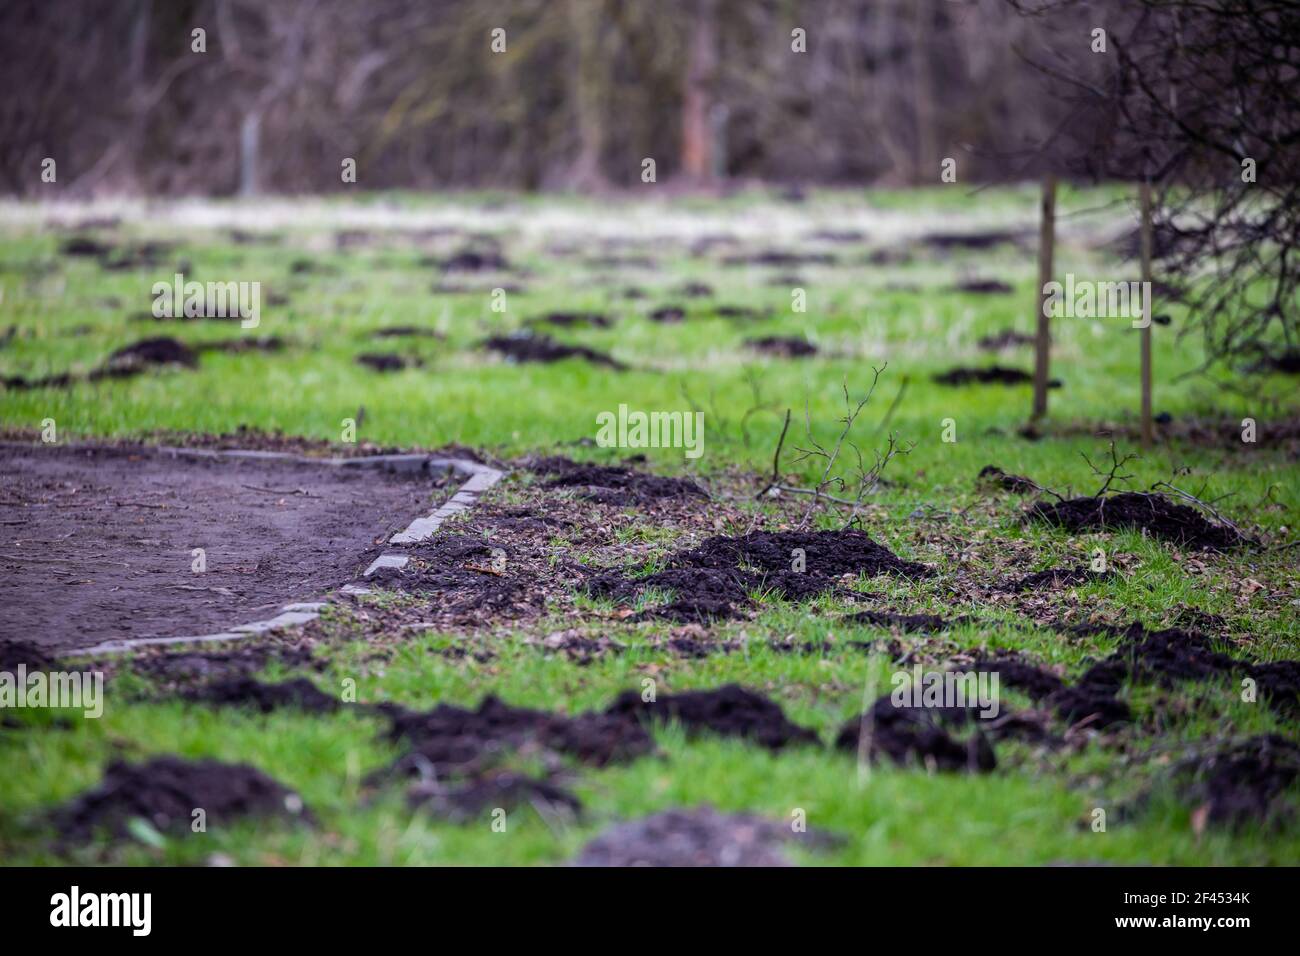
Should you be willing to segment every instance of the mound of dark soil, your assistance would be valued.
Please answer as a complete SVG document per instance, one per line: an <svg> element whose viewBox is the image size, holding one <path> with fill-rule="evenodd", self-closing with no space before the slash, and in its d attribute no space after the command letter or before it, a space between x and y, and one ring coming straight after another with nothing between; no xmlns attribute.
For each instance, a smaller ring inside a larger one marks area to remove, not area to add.
<svg viewBox="0 0 1300 956"><path fill-rule="evenodd" d="M486 811L500 808L508 811L523 806L532 806L547 817L578 817L582 809L580 801L570 792L546 780L539 780L509 771L484 776L461 785L450 786L435 780L418 783L408 791L408 802L414 808L420 808L453 822L464 822L478 817Z"/></svg>
<svg viewBox="0 0 1300 956"><path fill-rule="evenodd" d="M283 350L286 343L279 336L264 336L260 337L239 338L195 344L194 349L197 353L216 352L227 354L241 354L249 352L278 352Z"/></svg>
<svg viewBox="0 0 1300 956"><path fill-rule="evenodd" d="M717 536L705 540L699 547L674 554L663 571L631 580L616 572L595 573L585 582L593 596L629 600L651 586L674 591L672 603L647 610L646 616L696 623L739 615L749 604L750 591L774 591L788 600L801 601L836 588L844 575L891 573L906 577L926 577L932 572L925 566L902 560L860 530L849 529L840 531L798 532L756 532L740 537ZM803 551L805 571L791 569L797 551Z"/></svg>
<svg viewBox="0 0 1300 956"><path fill-rule="evenodd" d="M936 233L924 235L920 240L921 244L940 250L969 249L979 250L991 248L1000 244L1015 243L1019 237L1016 233L1007 231L982 231L984 232L952 233Z"/></svg>
<svg viewBox="0 0 1300 956"><path fill-rule="evenodd" d="M488 271L497 272L508 271L513 267L499 251L488 249L463 249L436 263L445 271L472 272Z"/></svg>
<svg viewBox="0 0 1300 956"><path fill-rule="evenodd" d="M198 360L194 351L174 338L162 336L145 339L119 349L110 354L103 367L106 373L129 372L142 367L175 364L191 368L197 368Z"/></svg>
<svg viewBox="0 0 1300 956"><path fill-rule="evenodd" d="M1041 490L1037 483L1026 477L1008 473L993 465L986 465L980 472L977 480L982 483L992 484L1005 490L1020 494L1029 494Z"/></svg>
<svg viewBox="0 0 1300 956"><path fill-rule="evenodd" d="M88 237L76 236L65 240L60 247L61 254L68 257L79 257L96 258L105 256L113 249L110 245Z"/></svg>
<svg viewBox="0 0 1300 956"><path fill-rule="evenodd" d="M969 669L977 673L998 673L999 683L1022 690L1036 701L1048 698L1065 688L1065 682L1054 673L1036 667L1016 657L1001 657L974 661Z"/></svg>
<svg viewBox="0 0 1300 956"><path fill-rule="evenodd" d="M970 279L959 282L954 286L955 291L962 292L987 295L994 294L1010 294L1013 290L1012 286L1004 282L997 280Z"/></svg>
<svg viewBox="0 0 1300 956"><path fill-rule="evenodd" d="M1181 681L1235 680L1244 677L1252 678L1266 701L1277 710L1288 714L1300 712L1300 661L1291 660L1263 663L1242 660L1214 650L1211 639L1200 633L1174 628L1152 631L1136 623L1120 629L1103 626L1084 625L1070 629L1077 634L1115 633L1120 637L1120 644L1112 655L1092 665L1074 686L1063 689L1050 700L1065 719L1073 721L1097 715L1094 725L1101 726L1130 719L1127 706L1116 699L1126 682L1172 686Z"/></svg>
<svg viewBox="0 0 1300 956"><path fill-rule="evenodd" d="M1284 661L1258 665L1214 650L1212 641L1207 635L1175 628L1151 631L1138 624L1133 624L1120 632L1121 644L1112 656L1093 666L1084 676L1083 681L1118 683L1125 678L1141 683L1158 683L1169 687L1182 680L1201 681L1245 675L1255 677L1261 689L1270 694L1281 692L1284 698L1288 689L1294 705L1296 689L1295 677L1300 673L1300 662Z"/></svg>
<svg viewBox="0 0 1300 956"><path fill-rule="evenodd" d="M195 351L174 338L164 336L145 339L119 349L110 354L104 362L82 378L66 372L38 379L27 379L21 376L5 378L2 383L9 389L22 390L51 387L56 388L68 387L79 380L94 381L131 378L153 367L176 366L192 369L198 368L198 357Z"/></svg>
<svg viewBox="0 0 1300 956"><path fill-rule="evenodd" d="M560 343L545 335L524 332L491 337L484 341L483 346L502 355L515 362L530 362L549 363L571 358L578 358L614 369L623 370L628 367L609 356L586 347Z"/></svg>
<svg viewBox="0 0 1300 956"><path fill-rule="evenodd" d="M980 349L988 351L996 351L1016 347L1031 345L1035 344L1035 337L1011 329L1007 329L998 333L981 337L976 344Z"/></svg>
<svg viewBox="0 0 1300 956"><path fill-rule="evenodd" d="M87 237L72 237L62 244L60 250L63 255L70 257L96 258L101 268L107 271L118 271L159 266L175 246L171 244L151 241L132 245L116 246ZM183 273L189 270L181 269Z"/></svg>
<svg viewBox="0 0 1300 956"><path fill-rule="evenodd" d="M1300 374L1300 350L1288 350L1277 354L1265 356L1256 364L1252 370L1266 370L1291 375Z"/></svg>
<svg viewBox="0 0 1300 956"><path fill-rule="evenodd" d="M651 321L664 324L680 322L684 320L686 314L684 309L678 306L665 306L654 310L649 315Z"/></svg>
<svg viewBox="0 0 1300 956"><path fill-rule="evenodd" d="M1206 549L1227 550L1248 542L1232 528L1209 522L1198 510L1174 502L1160 494L1125 492L1098 497L1083 497L1057 502L1038 502L1029 509L1028 517L1075 532L1136 530L1181 546Z"/></svg>
<svg viewBox="0 0 1300 956"><path fill-rule="evenodd" d="M23 666L29 671L46 671L58 668L58 662L35 644L22 640L0 639L0 671L14 673L19 666Z"/></svg>
<svg viewBox="0 0 1300 956"><path fill-rule="evenodd" d="M1293 815L1297 797L1295 782L1300 774L1300 746L1278 735L1272 734L1253 737L1241 743L1224 747L1208 754L1183 762L1175 770L1184 798L1195 804L1208 822L1231 827L1283 820Z"/></svg>
<svg viewBox="0 0 1300 956"><path fill-rule="evenodd" d="M247 707L266 713L281 709L293 709L313 713L328 713L337 710L340 705L339 699L321 691L309 680L298 678L275 684L263 683L247 676L239 676L217 681L197 688L183 695L188 700L215 705Z"/></svg>
<svg viewBox="0 0 1300 956"><path fill-rule="evenodd" d="M422 337L440 339L446 338L441 333L435 330L416 326L391 326L374 330L370 334L370 338L379 339L409 337Z"/></svg>
<svg viewBox="0 0 1300 956"><path fill-rule="evenodd" d="M964 616L950 621L939 616L922 614L911 615L888 612L865 610L847 616L841 619L846 622L899 630L906 633L937 633L971 622L970 618Z"/></svg>
<svg viewBox="0 0 1300 956"><path fill-rule="evenodd" d="M418 367L422 364L418 358L410 358L394 353L363 353L356 356L356 363L380 373L401 371L411 367Z"/></svg>
<svg viewBox="0 0 1300 956"><path fill-rule="evenodd" d="M814 831L796 832L791 825L746 814L721 814L709 806L695 809L673 809L611 827L588 843L573 862L577 866L612 867L654 866L661 867L781 867L792 865L780 850L784 844L802 843L819 850L837 841Z"/></svg>
<svg viewBox="0 0 1300 956"><path fill-rule="evenodd" d="M393 769L406 774L428 775L424 771L431 769L438 775L479 773L506 753L524 750L562 752L584 763L599 766L632 759L653 752L653 739L637 721L595 712L571 717L509 706L494 696L487 696L475 711L441 703L428 712L393 712L390 739L410 742L413 750L398 760Z"/></svg>
<svg viewBox="0 0 1300 956"><path fill-rule="evenodd" d="M837 261L836 257L828 253L802 253L772 249L750 254L742 254L726 256L721 260L724 265L731 266L756 265L789 268L805 265L834 265Z"/></svg>
<svg viewBox="0 0 1300 956"><path fill-rule="evenodd" d="M761 353L776 355L788 358L802 357L817 354L818 348L811 343L801 338L776 336L769 336L760 338L748 340L745 345Z"/></svg>
<svg viewBox="0 0 1300 956"><path fill-rule="evenodd" d="M762 310L748 306L720 305L713 309L714 314L722 318L755 320L764 318L769 314Z"/></svg>
<svg viewBox="0 0 1300 956"><path fill-rule="evenodd" d="M853 717L843 725L836 739L836 747L854 754L865 753L873 761L885 756L900 766L918 765L940 771L988 772L996 768L996 757L992 746L977 726L964 742L951 736L941 723L962 724L969 716L965 708L953 714L945 712L952 709L895 706L889 694L876 700L867 714Z"/></svg>
<svg viewBox="0 0 1300 956"><path fill-rule="evenodd" d="M710 297L715 294L713 287L707 284L699 282L688 282L678 289L677 294L687 298L701 298Z"/></svg>
<svg viewBox="0 0 1300 956"><path fill-rule="evenodd" d="M960 386L972 384L988 384L1019 385L1033 382L1033 376L1021 370L994 365L986 368L956 367L933 376L933 381L939 384L951 386ZM1048 388L1061 388L1061 382L1055 378L1048 382Z"/></svg>
<svg viewBox="0 0 1300 956"><path fill-rule="evenodd" d="M179 836L190 832L194 809L204 810L208 831L246 815L309 817L300 797L256 768L243 764L228 764L213 760L188 760L166 754L141 764L111 762L100 785L53 812L53 822L64 839L84 843L98 828L106 828L115 836L125 836L130 819L142 818L158 830Z"/></svg>
<svg viewBox="0 0 1300 956"><path fill-rule="evenodd" d="M522 570L512 562L503 572L492 568L494 546L484 541L449 535L441 535L414 548L424 563L418 570L407 569L384 576L377 574L368 579L385 587L420 594L437 594L436 615L453 623L473 624L502 619L517 619L535 616L544 609L546 597L535 576Z"/></svg>
<svg viewBox="0 0 1300 956"><path fill-rule="evenodd" d="M645 702L638 691L626 691L618 697L606 712L609 716L638 719L643 723L678 721L692 734L706 733L743 738L772 750L779 750L791 744L819 742L816 733L788 721L779 705L763 696L733 683L713 690L690 691L662 696L654 701Z"/></svg>
<svg viewBox="0 0 1300 956"><path fill-rule="evenodd" d="M1057 590L1093 582L1109 580L1115 576L1114 572L1109 570L1101 572L1094 571L1090 566L1081 565L1073 568L1052 568L1026 575L1007 585L1005 589L1013 592L1018 591L1048 589Z"/></svg>
<svg viewBox="0 0 1300 956"><path fill-rule="evenodd" d="M612 326L613 320L608 316L601 313L591 312L553 312L542 316L535 317L529 320L530 324L546 324L561 328L578 327L607 328Z"/></svg>
<svg viewBox="0 0 1300 956"><path fill-rule="evenodd" d="M185 683L204 681L216 682L238 677L249 677L275 660L288 667L321 667L322 663L316 660L309 649L254 647L248 647L235 650L210 652L186 651L135 658L131 665L135 671L161 680Z"/></svg>
<svg viewBox="0 0 1300 956"><path fill-rule="evenodd" d="M555 476L544 482L546 488L573 488L582 489L580 496L601 503L623 505L669 498L709 498L708 493L693 480L686 478L658 476L619 466L604 466L575 462L563 457L547 457L533 462L526 467L535 474Z"/></svg>
<svg viewBox="0 0 1300 956"><path fill-rule="evenodd" d="M289 273L296 275L325 275L329 276L338 275L339 271L336 266L305 258L300 258L290 262Z"/></svg>

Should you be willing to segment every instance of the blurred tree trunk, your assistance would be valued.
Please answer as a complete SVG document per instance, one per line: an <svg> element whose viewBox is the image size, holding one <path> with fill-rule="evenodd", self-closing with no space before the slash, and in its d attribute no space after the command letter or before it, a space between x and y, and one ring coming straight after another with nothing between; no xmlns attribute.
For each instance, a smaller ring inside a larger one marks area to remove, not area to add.
<svg viewBox="0 0 1300 956"><path fill-rule="evenodd" d="M919 184L937 181L939 172L937 156L933 83L930 50L933 42L934 16L931 0L913 0L914 33L913 42L915 97L914 101L917 142L916 167L913 180Z"/></svg>
<svg viewBox="0 0 1300 956"><path fill-rule="evenodd" d="M713 85L718 63L716 23L716 0L700 0L695 8L688 45L683 106L681 145L681 171L686 178L695 182L708 182L714 173L714 138L711 120Z"/></svg>
<svg viewBox="0 0 1300 956"><path fill-rule="evenodd" d="M577 49L577 66L571 73L572 81L571 90L578 137L578 153L567 179L570 188L585 190L607 185L602 169L604 138L601 95L603 80L600 36L603 16L601 5L593 0L568 0L567 15Z"/></svg>

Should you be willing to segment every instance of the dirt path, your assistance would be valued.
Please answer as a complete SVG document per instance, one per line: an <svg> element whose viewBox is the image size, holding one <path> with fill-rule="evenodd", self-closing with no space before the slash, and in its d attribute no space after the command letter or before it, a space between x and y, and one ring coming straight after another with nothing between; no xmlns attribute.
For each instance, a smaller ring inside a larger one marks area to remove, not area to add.
<svg viewBox="0 0 1300 956"><path fill-rule="evenodd" d="M88 646L103 640L200 635L274 616L285 603L311 600L359 577L387 537L430 509L437 493L427 476L399 477L371 469L342 469L306 463L232 459L177 458L137 448L0 448L0 638L23 638L55 651ZM206 571L193 570L196 548L203 548Z"/></svg>

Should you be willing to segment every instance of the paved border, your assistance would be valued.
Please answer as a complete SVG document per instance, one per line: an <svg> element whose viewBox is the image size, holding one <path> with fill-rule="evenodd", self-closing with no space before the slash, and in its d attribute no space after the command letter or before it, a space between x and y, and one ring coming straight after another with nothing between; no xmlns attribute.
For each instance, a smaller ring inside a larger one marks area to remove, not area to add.
<svg viewBox="0 0 1300 956"><path fill-rule="evenodd" d="M349 458L318 458L290 453L248 450L220 450L143 446L148 450L164 456L216 459L231 458L289 461L340 468L361 468L408 474L424 473L433 476L454 473L464 479L458 491L432 514L414 519L406 528L390 537L389 545L417 544L431 537L447 518L470 508L482 494L504 477L504 472L467 459L443 457L419 453L365 456ZM61 652L65 657L116 654L142 647L241 640L288 627L301 625L317 618L329 602L328 598L320 601L289 603L274 617L233 627L221 632L202 635L111 640L90 647ZM387 553L378 557L364 573L367 578L381 568L403 569L411 558L401 553ZM353 595L371 593L368 587L348 584L339 593ZM86 443L87 448L106 447Z"/></svg>

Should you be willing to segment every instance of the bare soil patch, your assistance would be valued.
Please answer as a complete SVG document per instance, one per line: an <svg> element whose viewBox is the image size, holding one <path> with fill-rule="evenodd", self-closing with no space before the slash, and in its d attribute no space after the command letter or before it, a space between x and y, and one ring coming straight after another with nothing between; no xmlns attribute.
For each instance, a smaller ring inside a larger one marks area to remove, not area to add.
<svg viewBox="0 0 1300 956"><path fill-rule="evenodd" d="M5 490L0 506L7 523L0 525L0 601L7 609L0 621L0 636L24 635L43 648L64 650L112 639L201 635L273 616L283 604L314 599L358 578L387 537L430 509L433 491L426 477L408 478L379 471L257 459L180 457L137 446L83 447L2 446L0 468ZM204 548L206 572L194 572L195 548Z"/></svg>

